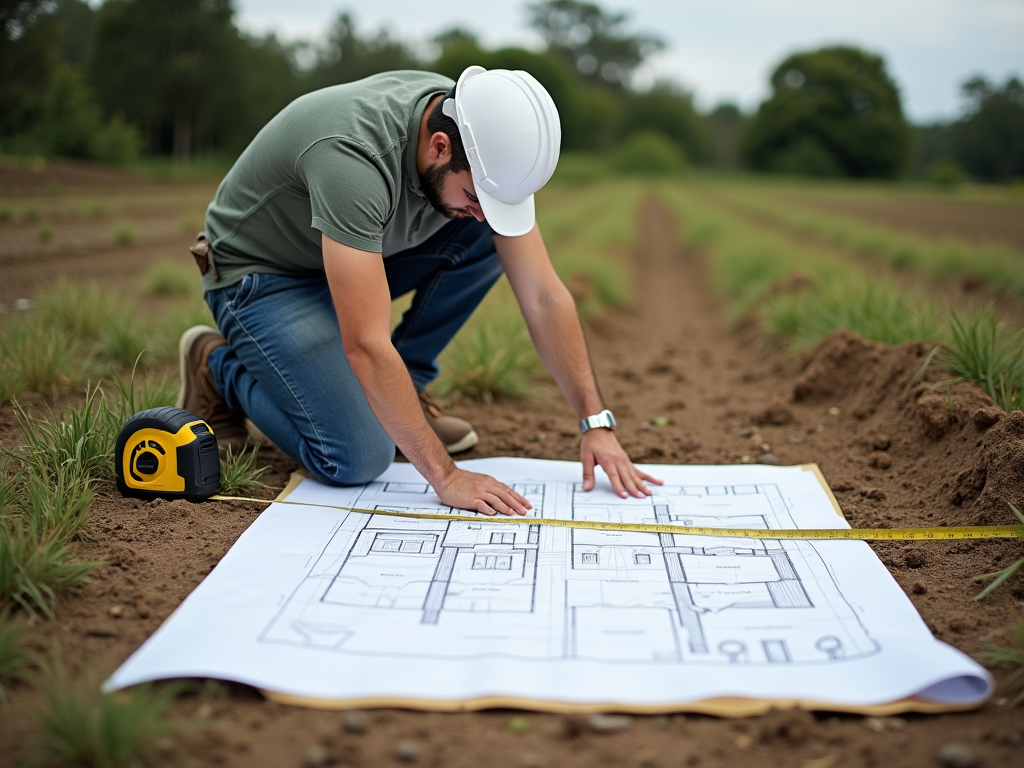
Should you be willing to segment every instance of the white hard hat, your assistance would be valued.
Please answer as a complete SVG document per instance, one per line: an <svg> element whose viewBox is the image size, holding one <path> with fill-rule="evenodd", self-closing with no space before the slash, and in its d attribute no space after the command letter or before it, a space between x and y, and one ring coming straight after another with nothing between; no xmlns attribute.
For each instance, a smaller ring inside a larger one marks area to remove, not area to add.
<svg viewBox="0 0 1024 768"><path fill-rule="evenodd" d="M484 216L492 228L501 235L515 236L525 234L531 230L535 222L534 193L548 181L557 163L560 144L560 123L557 110L549 94L535 78L526 72L470 66L461 75L456 86L454 99L445 99L442 112L456 122L470 164L476 191Z"/></svg>

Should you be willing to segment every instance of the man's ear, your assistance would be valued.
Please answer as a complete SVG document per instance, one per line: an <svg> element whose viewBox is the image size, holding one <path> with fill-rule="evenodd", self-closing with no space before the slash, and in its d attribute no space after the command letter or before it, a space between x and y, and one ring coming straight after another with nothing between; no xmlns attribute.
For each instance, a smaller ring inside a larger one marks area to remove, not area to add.
<svg viewBox="0 0 1024 768"><path fill-rule="evenodd" d="M451 141L447 134L443 132L435 132L429 139L428 159L431 164L436 163L443 165L450 161L452 154Z"/></svg>

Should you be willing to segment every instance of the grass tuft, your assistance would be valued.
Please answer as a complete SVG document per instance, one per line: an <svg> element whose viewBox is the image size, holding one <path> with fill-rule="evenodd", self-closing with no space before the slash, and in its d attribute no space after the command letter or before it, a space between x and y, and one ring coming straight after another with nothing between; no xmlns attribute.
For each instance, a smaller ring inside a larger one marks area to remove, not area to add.
<svg viewBox="0 0 1024 768"><path fill-rule="evenodd" d="M137 239L137 233L135 227L129 223L122 222L115 225L110 232L115 245L123 247L129 246L135 243Z"/></svg>
<svg viewBox="0 0 1024 768"><path fill-rule="evenodd" d="M1010 688L1017 693L1011 701L1011 707L1024 702L1024 621L1017 621L1007 628L1010 635L1010 641L1009 645L989 644L981 655L981 661L999 667L1008 667L1010 671L1008 681Z"/></svg>
<svg viewBox="0 0 1024 768"><path fill-rule="evenodd" d="M33 615L38 614L52 617L57 592L88 580L88 572L99 563L77 561L62 539L29 520L15 515L2 515L0 519L0 611L16 606Z"/></svg>
<svg viewBox="0 0 1024 768"><path fill-rule="evenodd" d="M912 341L938 339L942 334L942 325L933 304L925 297L905 292L892 283L882 280L866 280L861 282L843 284L833 283L808 296L801 328L794 340L797 347L809 346L838 328L844 328L866 339L896 345Z"/></svg>
<svg viewBox="0 0 1024 768"><path fill-rule="evenodd" d="M479 321L462 330L446 351L441 374L433 386L433 390L442 397L470 397L488 404L499 398L532 398L540 396L541 392L535 379L539 361L531 339L521 319L496 315Z"/></svg>
<svg viewBox="0 0 1024 768"><path fill-rule="evenodd" d="M64 765L117 768L155 763L158 740L181 729L182 724L163 718L164 710L184 687L180 682L157 685L140 685L123 692L103 693L93 677L72 679L59 659L44 666L39 682L43 703L34 713L45 735L37 755L40 760Z"/></svg>
<svg viewBox="0 0 1024 768"><path fill-rule="evenodd" d="M11 684L24 678L28 667L36 661L35 654L24 646L23 635L26 624L24 620L14 618L9 610L0 611L0 704L6 703L8 699L8 691Z"/></svg>
<svg viewBox="0 0 1024 768"><path fill-rule="evenodd" d="M38 418L31 415L18 403L14 402L14 413L25 443L11 455L38 476L58 479L63 471L68 473L68 481L74 484L84 484L94 480L113 476L113 449L122 421L120 412L114 412L109 408L98 387L88 387L81 404L61 414L50 411L48 418Z"/></svg>
<svg viewBox="0 0 1024 768"><path fill-rule="evenodd" d="M7 324L0 339L0 398L5 401L25 390L46 394L66 393L81 385L86 380L91 364L90 359L77 352L74 338L66 331L31 318L18 317Z"/></svg>
<svg viewBox="0 0 1024 768"><path fill-rule="evenodd" d="M167 259L156 263L147 272L143 282L146 292L152 295L163 296L183 296L198 290L198 282L195 278L197 272L192 268L188 268L188 265Z"/></svg>
<svg viewBox="0 0 1024 768"><path fill-rule="evenodd" d="M1024 565L1024 557L1022 557L1000 571L981 575L974 577L974 581L990 581L983 591L976 596L973 600L981 600L1004 583L1018 570ZM1022 525L1024 525L1024 515L1015 505L1009 504L1010 508L1019 520Z"/></svg>
<svg viewBox="0 0 1024 768"><path fill-rule="evenodd" d="M196 325L207 325L216 327L216 323L208 306L197 291L185 300L169 309L164 316L157 333L159 344L154 350L159 358L166 359L175 359L177 355L177 343L182 333L189 328Z"/></svg>
<svg viewBox="0 0 1024 768"><path fill-rule="evenodd" d="M953 315L950 320L950 342L939 355L939 361L957 375L977 383L992 397L993 401L1007 412L1024 409L1024 330L1012 335L1003 323L997 322L994 310L991 306L984 312L966 316Z"/></svg>
<svg viewBox="0 0 1024 768"><path fill-rule="evenodd" d="M38 313L40 323L45 326L54 326L70 334L73 339L96 339L104 327L108 325L118 304L99 283L92 281L82 284L78 284L62 277L38 296Z"/></svg>
<svg viewBox="0 0 1024 768"><path fill-rule="evenodd" d="M138 361L140 366L146 367L151 357L142 356L142 352L154 345L152 327L135 307L121 305L111 316L99 335L96 347L98 356L105 361L117 367L129 367Z"/></svg>
<svg viewBox="0 0 1024 768"><path fill-rule="evenodd" d="M157 376L151 375L141 380L139 385L136 389L136 412L154 408L174 405L177 398L179 383L176 375L172 376L166 373Z"/></svg>
<svg viewBox="0 0 1024 768"><path fill-rule="evenodd" d="M256 488L266 487L259 479L271 468L267 466L260 467L256 464L259 447L258 445L248 450L244 448L240 449L237 453L230 447L225 450L221 458L221 494L243 493Z"/></svg>

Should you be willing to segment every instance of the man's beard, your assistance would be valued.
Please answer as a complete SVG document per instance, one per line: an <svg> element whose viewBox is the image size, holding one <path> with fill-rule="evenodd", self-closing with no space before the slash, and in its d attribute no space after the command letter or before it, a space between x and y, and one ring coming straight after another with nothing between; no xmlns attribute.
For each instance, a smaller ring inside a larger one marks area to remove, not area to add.
<svg viewBox="0 0 1024 768"><path fill-rule="evenodd" d="M443 183L449 171L450 161L443 165L433 164L428 167L425 172L418 174L421 190L433 208L447 218L453 219L465 216L463 212L454 209L443 201L442 194Z"/></svg>

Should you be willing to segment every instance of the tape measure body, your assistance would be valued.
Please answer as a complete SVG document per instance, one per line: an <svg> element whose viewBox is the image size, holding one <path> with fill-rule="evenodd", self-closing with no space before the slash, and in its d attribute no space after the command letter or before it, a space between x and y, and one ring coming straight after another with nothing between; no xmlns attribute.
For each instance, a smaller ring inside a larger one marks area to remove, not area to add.
<svg viewBox="0 0 1024 768"><path fill-rule="evenodd" d="M164 407L140 412L127 420L120 431L115 448L115 475L118 489L123 496L149 500L156 498L184 498L194 502L206 499L217 493L221 487L220 464L216 437L206 423L196 415L180 408Z"/></svg>
<svg viewBox="0 0 1024 768"><path fill-rule="evenodd" d="M859 529L747 529L661 524L608 522L525 517L422 513L382 509L372 509L280 500L269 500L246 497L212 496L213 500L226 501L247 501L333 509L373 515L447 522L452 521L540 525L573 529L736 538L802 540L908 540L914 541L1013 538L1024 540L1024 525L937 527L933 528Z"/></svg>

